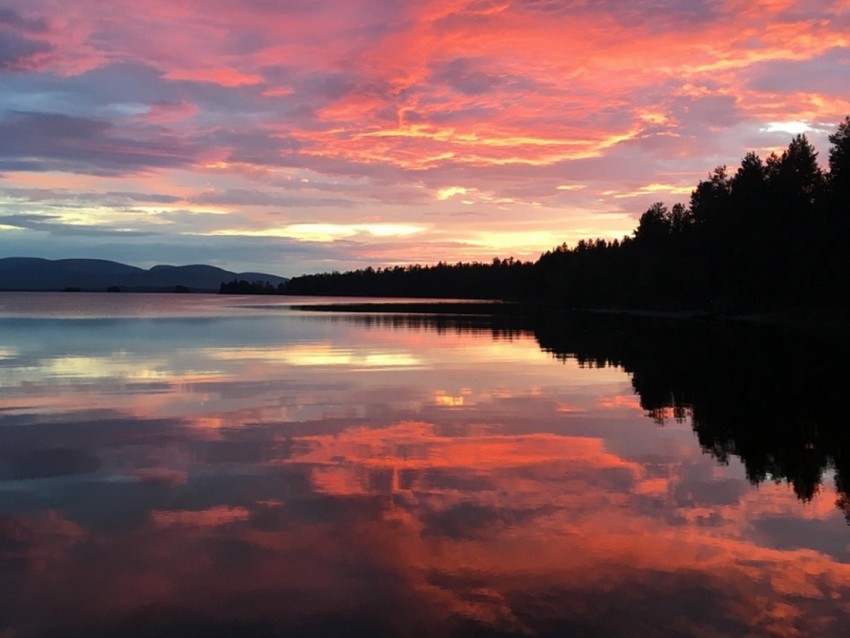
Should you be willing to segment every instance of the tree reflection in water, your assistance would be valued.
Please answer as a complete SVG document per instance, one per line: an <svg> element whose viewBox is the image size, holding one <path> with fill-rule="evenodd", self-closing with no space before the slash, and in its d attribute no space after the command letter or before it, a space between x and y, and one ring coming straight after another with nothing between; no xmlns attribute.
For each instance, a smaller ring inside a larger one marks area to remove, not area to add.
<svg viewBox="0 0 850 638"><path fill-rule="evenodd" d="M810 501L821 485L826 472L834 468L839 507L850 524L850 428L844 402L850 379L847 363L848 347L812 335L742 322L678 319L595 313L553 314L539 311L532 317L516 315L511 316L370 314L338 316L334 319L376 326L464 333L486 330L497 340L533 333L541 348L561 360L575 359L585 367L617 366L628 372L643 409L662 426L667 419L689 420L703 449L725 464L733 454L743 461L749 479L754 485L769 480L789 483L800 500Z"/></svg>

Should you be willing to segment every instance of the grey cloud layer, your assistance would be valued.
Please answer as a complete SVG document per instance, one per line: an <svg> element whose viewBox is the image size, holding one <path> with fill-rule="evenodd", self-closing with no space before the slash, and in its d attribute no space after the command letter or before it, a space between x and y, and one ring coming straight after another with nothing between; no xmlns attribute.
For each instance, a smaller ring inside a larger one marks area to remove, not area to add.
<svg viewBox="0 0 850 638"><path fill-rule="evenodd" d="M166 132L153 130L140 131L143 135L133 139L122 135L114 124L104 120L53 113L21 112L6 112L0 120L0 166L12 167L17 160L27 162L32 170L58 170L106 175L131 173L153 168L190 165L199 150Z"/></svg>

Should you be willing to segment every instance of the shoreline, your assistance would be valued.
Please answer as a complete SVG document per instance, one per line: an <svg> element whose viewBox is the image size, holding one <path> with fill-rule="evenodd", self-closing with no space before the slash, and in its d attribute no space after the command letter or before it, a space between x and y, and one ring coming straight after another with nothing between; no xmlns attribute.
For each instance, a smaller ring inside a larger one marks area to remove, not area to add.
<svg viewBox="0 0 850 638"><path fill-rule="evenodd" d="M490 301L472 300L468 302L451 301L447 302L366 302L307 304L291 304L293 310L314 312L400 315L409 314L460 316L478 316L509 317L534 319L555 314L582 314L667 321L740 325L771 328L786 333L820 337L833 341L843 341L850 345L850 313L847 309L808 307L783 309L767 312L740 314L725 314L701 310L651 310L632 308L609 308L589 307L585 308L538 302Z"/></svg>

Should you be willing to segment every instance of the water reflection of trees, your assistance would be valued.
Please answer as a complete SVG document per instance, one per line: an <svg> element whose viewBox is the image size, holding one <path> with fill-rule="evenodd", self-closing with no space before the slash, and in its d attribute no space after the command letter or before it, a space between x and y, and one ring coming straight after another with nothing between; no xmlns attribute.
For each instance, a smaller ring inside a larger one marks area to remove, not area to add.
<svg viewBox="0 0 850 638"><path fill-rule="evenodd" d="M850 425L840 404L848 386L848 373L842 356L834 348L813 338L779 332L765 327L714 322L668 321L586 315L569 320L566 327L544 323L534 329L541 346L560 357L575 355L578 359L622 366L631 376L643 408L660 422L672 412L673 417L688 417L702 447L723 462L733 455L740 457L753 484L770 479L789 482L800 499L808 500L815 494L827 469L835 468L840 505L850 520L850 501L847 496L850 485Z"/></svg>
<svg viewBox="0 0 850 638"><path fill-rule="evenodd" d="M661 424L668 419L689 420L702 448L724 463L733 455L742 459L750 482L787 481L800 499L809 500L817 492L827 471L834 469L839 505L850 523L850 427L843 403L850 380L846 359L847 349L810 337L761 326L714 321L692 321L580 313L551 317L541 314L534 318L514 316L490 317L429 315L339 315L336 319L377 326L459 333L488 331L497 339L510 339L522 335L534 335L541 348L560 360L575 359L580 365L593 367L616 366L628 372L643 409Z"/></svg>

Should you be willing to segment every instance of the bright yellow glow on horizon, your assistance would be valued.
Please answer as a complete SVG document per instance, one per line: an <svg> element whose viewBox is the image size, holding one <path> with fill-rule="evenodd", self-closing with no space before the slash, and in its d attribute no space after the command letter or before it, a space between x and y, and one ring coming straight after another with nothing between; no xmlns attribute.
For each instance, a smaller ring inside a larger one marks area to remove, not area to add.
<svg viewBox="0 0 850 638"><path fill-rule="evenodd" d="M436 197L439 201L444 201L449 199L456 195L462 195L467 193L469 191L465 188L460 186L453 186L438 190Z"/></svg>
<svg viewBox="0 0 850 638"><path fill-rule="evenodd" d="M490 248L497 251L514 251L518 254L541 251L539 247L543 246L548 249L560 244L564 236L556 231L542 231L508 231L502 232L486 231L477 233L471 242L475 245Z"/></svg>
<svg viewBox="0 0 850 638"><path fill-rule="evenodd" d="M301 223L283 227L259 229L228 229L216 230L205 234L213 236L219 235L234 236L265 237L286 237L303 241L328 242L364 234L379 238L394 237L405 237L426 231L426 227L419 225L392 223L347 224L317 223Z"/></svg>
<svg viewBox="0 0 850 638"><path fill-rule="evenodd" d="M803 121L789 121L785 122L770 122L762 130L766 132L779 132L794 135L803 134L815 130L809 124Z"/></svg>
<svg viewBox="0 0 850 638"><path fill-rule="evenodd" d="M616 194L610 193L616 199L623 199L642 196L643 195L659 193L663 194L682 195L689 195L694 191L694 186L683 186L671 184L657 183L652 183L640 187L633 192Z"/></svg>

